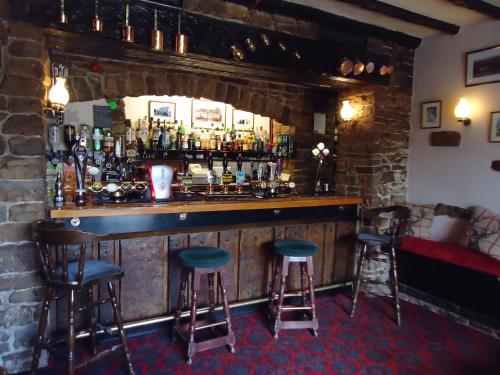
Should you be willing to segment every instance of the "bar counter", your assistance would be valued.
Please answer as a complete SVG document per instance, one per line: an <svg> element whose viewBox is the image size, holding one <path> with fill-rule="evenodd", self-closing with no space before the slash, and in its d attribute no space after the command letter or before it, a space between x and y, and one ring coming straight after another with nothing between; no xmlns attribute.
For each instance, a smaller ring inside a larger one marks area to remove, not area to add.
<svg viewBox="0 0 500 375"><path fill-rule="evenodd" d="M328 196L319 197L307 196L293 196L284 198L264 199L244 201L207 201L109 205L88 205L82 208L67 206L61 209L51 209L50 214L52 219L64 222L67 227L100 234L102 241L94 249L93 256L120 265L126 272L119 288L124 319L131 325L169 320L173 311L180 282L180 266L177 254L184 248L196 246L214 246L226 249L231 255L228 273L231 287L228 292L229 302L236 305L262 301L266 297L269 283L271 279L272 245L274 240L283 238L308 240L319 244L319 250L314 259L314 282L316 287L325 288L343 286L352 281L354 266L354 245L357 210L363 199L356 197ZM291 289L299 290L300 285L298 271L292 267L289 280ZM111 317L110 310L102 309L100 318L105 321ZM201 306L208 301L204 290L201 296Z"/></svg>

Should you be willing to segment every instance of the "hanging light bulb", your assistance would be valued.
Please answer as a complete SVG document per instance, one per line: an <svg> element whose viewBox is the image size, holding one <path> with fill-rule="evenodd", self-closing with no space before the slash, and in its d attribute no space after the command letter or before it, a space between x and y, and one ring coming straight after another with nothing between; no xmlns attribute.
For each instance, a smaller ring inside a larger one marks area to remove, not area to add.
<svg viewBox="0 0 500 375"><path fill-rule="evenodd" d="M352 106L350 104L349 100L343 100L343 104L340 113L340 115L344 121L351 121L354 116L354 110Z"/></svg>
<svg viewBox="0 0 500 375"><path fill-rule="evenodd" d="M69 101L69 95L68 91L66 87L66 81L65 70L64 66L52 64L53 85L50 90L48 95L51 106L58 109L63 108Z"/></svg>
<svg viewBox="0 0 500 375"><path fill-rule="evenodd" d="M455 108L454 112L455 116L459 122L463 122L464 125L468 125L472 122L471 121L469 117L471 113L471 107L466 97L461 97L463 98L460 98L459 102Z"/></svg>
<svg viewBox="0 0 500 375"><path fill-rule="evenodd" d="M95 0L95 13L92 25L92 30L95 32L102 32L103 30L103 22L99 17L99 4L98 0Z"/></svg>
<svg viewBox="0 0 500 375"><path fill-rule="evenodd" d="M158 29L158 12L156 8L154 11L154 29L152 30L151 37L151 49L155 51L160 52L164 51L164 37L163 32Z"/></svg>
<svg viewBox="0 0 500 375"><path fill-rule="evenodd" d="M135 40L135 33L134 26L129 25L129 2L127 2L125 8L125 24L122 30L122 40L128 42L133 43Z"/></svg>

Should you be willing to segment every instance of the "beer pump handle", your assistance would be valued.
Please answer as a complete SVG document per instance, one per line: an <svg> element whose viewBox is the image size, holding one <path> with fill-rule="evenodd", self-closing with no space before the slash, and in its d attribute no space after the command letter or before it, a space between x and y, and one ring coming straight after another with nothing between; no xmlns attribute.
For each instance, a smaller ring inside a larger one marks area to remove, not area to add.
<svg viewBox="0 0 500 375"><path fill-rule="evenodd" d="M183 160L183 167L184 175L186 175L188 173L189 169L189 160L186 155Z"/></svg>
<svg viewBox="0 0 500 375"><path fill-rule="evenodd" d="M85 179L87 167L88 153L87 149L83 146L79 145L76 142L73 147L73 153L75 161L76 183L76 187L75 204L78 206L85 206L87 201L85 193Z"/></svg>
<svg viewBox="0 0 500 375"><path fill-rule="evenodd" d="M238 154L237 161L237 169L239 173L242 169L243 160L242 159L242 155L240 154Z"/></svg>
<svg viewBox="0 0 500 375"><path fill-rule="evenodd" d="M228 162L227 155L228 154L224 153L223 160L223 172L226 173L228 169Z"/></svg>
<svg viewBox="0 0 500 375"><path fill-rule="evenodd" d="M208 166L208 168L211 172L213 169L213 162L212 153L209 153L207 160Z"/></svg>

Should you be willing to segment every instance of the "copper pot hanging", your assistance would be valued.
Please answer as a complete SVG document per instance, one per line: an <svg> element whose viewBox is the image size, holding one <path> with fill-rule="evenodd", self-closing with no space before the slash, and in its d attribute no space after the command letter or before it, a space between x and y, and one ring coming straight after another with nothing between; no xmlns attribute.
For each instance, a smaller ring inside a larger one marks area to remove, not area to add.
<svg viewBox="0 0 500 375"><path fill-rule="evenodd" d="M340 62L338 66L338 68L339 72L343 75L347 75L351 73L353 69L354 63L353 65L353 61L347 58L343 58Z"/></svg>
<svg viewBox="0 0 500 375"><path fill-rule="evenodd" d="M359 60L357 60L353 67L353 73L356 77L357 76L363 73L365 69L365 67L364 63Z"/></svg>
<svg viewBox="0 0 500 375"><path fill-rule="evenodd" d="M365 68L366 73L371 74L375 69L375 64L371 61L370 61L366 63Z"/></svg>

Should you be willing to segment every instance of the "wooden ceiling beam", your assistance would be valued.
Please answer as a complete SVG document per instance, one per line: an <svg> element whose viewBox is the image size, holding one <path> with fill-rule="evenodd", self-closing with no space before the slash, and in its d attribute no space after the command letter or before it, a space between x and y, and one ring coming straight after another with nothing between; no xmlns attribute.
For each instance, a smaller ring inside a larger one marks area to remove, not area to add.
<svg viewBox="0 0 500 375"><path fill-rule="evenodd" d="M367 37L371 36L395 42L406 47L415 48L420 45L421 39L407 34L347 18L330 13L308 6L289 2L282 0L226 0L226 1L244 5L250 8L291 17L302 20L307 20L318 23L321 27Z"/></svg>
<svg viewBox="0 0 500 375"><path fill-rule="evenodd" d="M460 26L429 17L422 14L410 11L384 2L375 0L336 0L338 1L359 7L371 11L378 13L407 22L415 24L450 34L454 34L458 33Z"/></svg>
<svg viewBox="0 0 500 375"><path fill-rule="evenodd" d="M464 7L478 12L486 15L493 18L500 19L500 8L492 4L485 1L479 0L447 0L457 6Z"/></svg>

